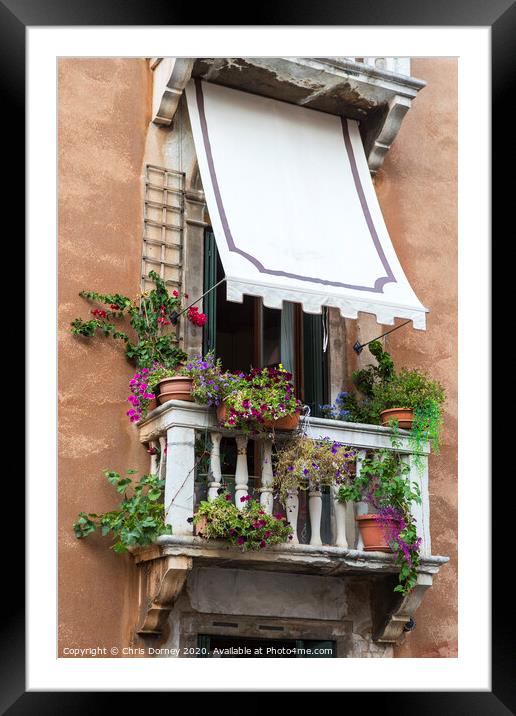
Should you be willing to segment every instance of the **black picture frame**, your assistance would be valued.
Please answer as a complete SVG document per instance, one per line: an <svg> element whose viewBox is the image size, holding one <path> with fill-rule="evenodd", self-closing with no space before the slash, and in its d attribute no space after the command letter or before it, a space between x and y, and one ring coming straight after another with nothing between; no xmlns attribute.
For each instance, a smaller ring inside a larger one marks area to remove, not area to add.
<svg viewBox="0 0 516 716"><path fill-rule="evenodd" d="M204 26L252 25L311 26L336 25L426 26L490 26L492 34L492 131L493 169L492 216L509 226L508 213L513 204L513 182L506 182L504 169L512 168L508 148L512 146L512 131L508 128L511 81L515 76L516 6L513 0L380 0L371 3L366 0L317 0L300 0L293 4L267 3L247 9L250 13L244 17L229 4L205 6L202 12ZM0 0L0 81L2 85L2 136L9 139L4 143L5 215L16 216L16 238L20 233L25 210L20 193L24 180L25 44L26 28L39 26L124 25L195 25L200 13L196 6L185 7L169 0L126 0L122 3L110 0ZM504 578L507 574L503 550L494 550L492 561L493 582L492 637L492 692L397 692L394 699L392 693L367 692L368 709L400 714L462 714L483 716L515 713L514 644L510 627L513 620L512 591ZM0 623L0 712L15 716L23 714L79 714L97 710L104 700L113 701L116 695L104 692L25 692L25 634L22 584L24 580L20 527L18 523L13 532L4 532L6 543L16 535L15 549L5 549L4 576L4 594L11 603ZM145 693L133 693L133 708L145 707ZM501 528L494 521L493 544L502 544ZM344 697L349 709L352 694L348 692Z"/></svg>

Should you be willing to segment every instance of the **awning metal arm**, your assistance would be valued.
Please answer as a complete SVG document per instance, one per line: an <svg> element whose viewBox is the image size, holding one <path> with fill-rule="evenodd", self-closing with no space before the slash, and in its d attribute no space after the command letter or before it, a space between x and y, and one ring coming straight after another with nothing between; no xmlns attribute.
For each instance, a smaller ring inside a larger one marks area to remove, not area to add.
<svg viewBox="0 0 516 716"><path fill-rule="evenodd" d="M397 326L383 334L363 344L358 341L353 345L353 348L357 354L360 354L364 348L372 342L381 338L406 325L412 321L409 320Z"/></svg>
<svg viewBox="0 0 516 716"><path fill-rule="evenodd" d="M202 298L219 286L221 284L226 281L226 277L225 277L214 285L195 300L192 302L185 308L180 312L173 311L170 315L170 320L172 325L176 325L180 316L190 309L194 305L199 302Z"/></svg>

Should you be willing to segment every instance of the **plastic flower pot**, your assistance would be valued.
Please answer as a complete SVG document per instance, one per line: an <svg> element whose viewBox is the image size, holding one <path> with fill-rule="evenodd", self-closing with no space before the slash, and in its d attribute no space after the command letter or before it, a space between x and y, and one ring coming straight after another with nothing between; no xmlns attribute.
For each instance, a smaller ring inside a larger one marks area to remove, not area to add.
<svg viewBox="0 0 516 716"><path fill-rule="evenodd" d="M193 399L191 395L192 387L192 379L185 376L173 376L171 377L165 378L158 382L157 387L157 398L159 405L172 400L180 400L193 402Z"/></svg>
<svg viewBox="0 0 516 716"><path fill-rule="evenodd" d="M299 412L296 411L294 414L284 416L275 420L265 420L262 424L264 428L286 431L293 431L298 427L300 418ZM227 418L227 407L225 401L217 407L217 418L220 424L225 423Z"/></svg>
<svg viewBox="0 0 516 716"><path fill-rule="evenodd" d="M386 539L382 522L375 514L356 515L356 520L359 527L363 543L363 550L366 551L392 552Z"/></svg>
<svg viewBox="0 0 516 716"><path fill-rule="evenodd" d="M382 426L388 426L390 420L397 420L399 428L410 430L414 419L414 411L409 408L392 408L381 411L380 414L381 422Z"/></svg>

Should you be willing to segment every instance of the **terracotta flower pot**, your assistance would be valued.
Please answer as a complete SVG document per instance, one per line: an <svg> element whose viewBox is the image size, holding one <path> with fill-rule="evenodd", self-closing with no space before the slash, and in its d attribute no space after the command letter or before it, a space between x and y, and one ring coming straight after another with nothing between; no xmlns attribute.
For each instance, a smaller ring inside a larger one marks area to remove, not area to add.
<svg viewBox="0 0 516 716"><path fill-rule="evenodd" d="M277 430L290 431L294 430L298 427L300 418L299 412L279 418L275 420L264 420L263 427L267 429L273 429ZM217 418L220 424L225 423L227 416L227 408L226 403L221 403L217 408Z"/></svg>
<svg viewBox="0 0 516 716"><path fill-rule="evenodd" d="M386 540L382 523L375 514L367 514L365 515L357 515L356 520L358 524L362 538L364 551L369 551L392 552Z"/></svg>
<svg viewBox="0 0 516 716"><path fill-rule="evenodd" d="M191 395L192 385L192 379L185 376L174 376L163 379L157 383L157 388L158 392L157 399L160 404L173 400L194 401Z"/></svg>
<svg viewBox="0 0 516 716"><path fill-rule="evenodd" d="M203 533L207 525L207 517L203 516L194 525L195 534L199 536Z"/></svg>
<svg viewBox="0 0 516 716"><path fill-rule="evenodd" d="M158 405L157 399L155 398L151 400L150 400L147 407L147 413L149 413L156 409Z"/></svg>
<svg viewBox="0 0 516 716"><path fill-rule="evenodd" d="M412 423L414 419L414 410L407 408L392 408L381 411L380 414L381 422L383 426L388 426L388 421L396 419L398 422L399 428L410 430L412 427Z"/></svg>

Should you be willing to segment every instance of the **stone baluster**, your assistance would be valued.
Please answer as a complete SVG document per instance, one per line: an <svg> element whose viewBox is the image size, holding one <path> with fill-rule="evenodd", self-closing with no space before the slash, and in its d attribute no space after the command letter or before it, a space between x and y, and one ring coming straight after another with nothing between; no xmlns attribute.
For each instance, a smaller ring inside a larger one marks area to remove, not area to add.
<svg viewBox="0 0 516 716"><path fill-rule="evenodd" d="M354 519L354 528L356 548L358 550L362 550L364 545L358 525ZM357 477L360 475L361 465L366 456L366 450L359 450L356 461L356 473ZM368 504L362 501L355 504L355 515L368 514Z"/></svg>
<svg viewBox="0 0 516 716"><path fill-rule="evenodd" d="M292 540L289 541L296 544L300 542L299 541L297 532L297 528L299 507L299 500L298 489L294 489L287 492L286 503L285 507L286 511L287 520L293 531L292 536Z"/></svg>
<svg viewBox="0 0 516 716"><path fill-rule="evenodd" d="M149 449L156 451L150 454L150 474L154 475L158 475L159 461L159 443L156 441L149 441Z"/></svg>
<svg viewBox="0 0 516 716"><path fill-rule="evenodd" d="M429 520L429 503L428 480L428 458L426 454L419 457L419 467L416 463L413 455L404 455L402 460L410 466L410 472L407 476L411 483L416 483L419 488L422 502L420 506L414 501L411 506L411 513L415 521L417 536L421 538L420 555L431 555L431 550Z"/></svg>
<svg viewBox="0 0 516 716"><path fill-rule="evenodd" d="M311 534L310 545L322 545L321 534L322 502L322 493L319 486L310 482L309 489L309 510Z"/></svg>
<svg viewBox="0 0 516 716"><path fill-rule="evenodd" d="M334 526L335 530L334 535L334 544L339 547L348 548L348 542L346 532L347 504L343 503L338 500L338 495L339 485L332 485L331 489L333 501L334 517Z"/></svg>
<svg viewBox="0 0 516 716"><path fill-rule="evenodd" d="M208 500L210 501L216 498L221 485L222 478L220 456L220 445L222 437L222 434L217 432L212 432L210 435L211 439L210 468L210 480L208 484Z"/></svg>
<svg viewBox="0 0 516 716"><path fill-rule="evenodd" d="M193 531L193 525L187 521L193 515L195 458L195 430L189 427L171 426L167 431L167 457L165 469L166 478L164 502L166 523L172 525L172 535L191 535Z"/></svg>
<svg viewBox="0 0 516 716"><path fill-rule="evenodd" d="M273 489L272 452L272 439L265 439L262 444L263 446L262 455L263 453L262 462L261 484L260 495L260 503L263 509L267 514L271 515L273 511Z"/></svg>
<svg viewBox="0 0 516 716"><path fill-rule="evenodd" d="M235 479L235 503L237 508L242 509L245 503L241 501L241 498L248 495L248 478L249 480L247 461L247 450L248 438L246 435L242 435L235 438L237 446L237 455Z"/></svg>
<svg viewBox="0 0 516 716"><path fill-rule="evenodd" d="M159 470L159 478L162 480L166 479L166 452L167 440L166 436L160 436L159 439L159 445L160 451L158 472Z"/></svg>

